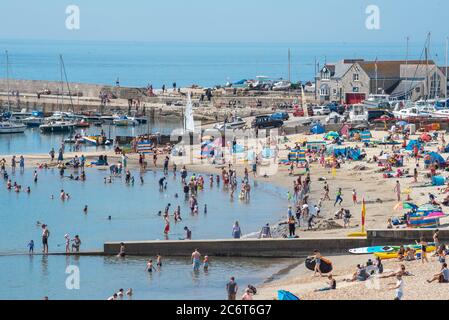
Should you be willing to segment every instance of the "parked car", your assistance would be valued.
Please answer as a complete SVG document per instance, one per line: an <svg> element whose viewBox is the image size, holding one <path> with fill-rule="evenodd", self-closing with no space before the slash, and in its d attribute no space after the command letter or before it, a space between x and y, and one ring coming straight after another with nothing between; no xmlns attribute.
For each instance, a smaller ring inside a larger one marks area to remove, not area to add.
<svg viewBox="0 0 449 320"><path fill-rule="evenodd" d="M294 117L304 117L305 115L304 110L300 107L295 107L293 114Z"/></svg>
<svg viewBox="0 0 449 320"><path fill-rule="evenodd" d="M323 115L328 115L332 112L331 111L327 106L315 106L314 108L313 106L313 111L314 115L320 116Z"/></svg>
<svg viewBox="0 0 449 320"><path fill-rule="evenodd" d="M271 117L272 119L277 120L287 121L290 118L288 113L286 112L278 112L271 115Z"/></svg>
<svg viewBox="0 0 449 320"><path fill-rule="evenodd" d="M253 120L252 125L253 128L261 129L278 128L282 127L284 123L282 120L273 119L269 116L258 116Z"/></svg>
<svg viewBox="0 0 449 320"><path fill-rule="evenodd" d="M335 112L341 115L345 112L345 107L335 102L333 102L326 105L326 106L330 111L330 113Z"/></svg>

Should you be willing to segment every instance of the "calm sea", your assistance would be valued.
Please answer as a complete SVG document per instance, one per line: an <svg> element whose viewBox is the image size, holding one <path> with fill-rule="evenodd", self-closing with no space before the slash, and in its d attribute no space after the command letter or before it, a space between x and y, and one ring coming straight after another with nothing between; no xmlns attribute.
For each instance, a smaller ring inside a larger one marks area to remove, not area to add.
<svg viewBox="0 0 449 320"><path fill-rule="evenodd" d="M292 80L312 80L315 72L315 59L322 65L326 62L333 62L346 58L363 58L367 60L406 59L406 43L364 43L206 43L174 43L116 42L50 41L24 40L0 40L0 50L9 50L11 78L26 79L60 80L59 54L63 54L69 81L74 82L97 83L114 85L118 77L122 86L145 86L150 83L159 88L164 84L170 87L174 81L180 86L195 84L210 86L247 79L254 79L258 74L274 78L288 78L288 49L291 49L291 58ZM444 46L435 44L431 49L431 58L444 65ZM409 47L409 59L418 59L422 54L424 42L422 43L411 43ZM0 59L0 77L6 77L5 59Z"/></svg>

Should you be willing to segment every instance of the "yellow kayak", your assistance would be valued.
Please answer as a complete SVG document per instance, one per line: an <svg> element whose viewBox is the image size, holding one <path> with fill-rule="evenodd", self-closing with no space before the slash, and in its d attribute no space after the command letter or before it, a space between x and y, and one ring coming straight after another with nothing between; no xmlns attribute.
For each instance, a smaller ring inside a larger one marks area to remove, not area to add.
<svg viewBox="0 0 449 320"><path fill-rule="evenodd" d="M382 259L383 260L395 259L398 258L398 252L387 252L385 253L375 253L374 255L377 257ZM429 253L436 251L437 248L432 246L428 246L426 251ZM421 253L421 250L416 250L416 254Z"/></svg>

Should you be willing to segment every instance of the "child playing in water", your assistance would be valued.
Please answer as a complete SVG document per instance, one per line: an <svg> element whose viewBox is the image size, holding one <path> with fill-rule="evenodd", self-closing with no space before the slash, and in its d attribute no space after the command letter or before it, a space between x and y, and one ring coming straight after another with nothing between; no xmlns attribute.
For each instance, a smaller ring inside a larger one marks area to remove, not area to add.
<svg viewBox="0 0 449 320"><path fill-rule="evenodd" d="M207 273L210 264L209 259L209 257L207 256L205 256L203 261L203 265L204 271L206 271Z"/></svg>
<svg viewBox="0 0 449 320"><path fill-rule="evenodd" d="M33 254L34 252L34 242L35 241L31 240L30 241L27 246L28 246L29 250L29 254Z"/></svg>

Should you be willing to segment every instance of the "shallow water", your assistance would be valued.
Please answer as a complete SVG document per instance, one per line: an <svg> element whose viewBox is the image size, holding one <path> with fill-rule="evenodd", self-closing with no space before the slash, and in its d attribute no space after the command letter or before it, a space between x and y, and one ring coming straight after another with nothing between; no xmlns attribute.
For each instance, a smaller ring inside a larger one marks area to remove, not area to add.
<svg viewBox="0 0 449 320"><path fill-rule="evenodd" d="M256 285L280 269L287 266L291 261L287 260L250 259L222 258L212 259L210 270L206 273L202 270L197 273L193 273L188 259L164 259L162 271L151 274L145 271L146 257L129 257L125 259L96 257L28 256L13 256L11 257L0 257L0 284L2 288L0 292L0 299L42 299L45 295L51 299L70 300L91 299L100 300L105 299L121 288L133 288L135 300L217 300L226 299L225 286L231 276L235 277L240 288L238 296L243 295L243 289L249 284ZM67 276L66 271L67 266L75 266L79 268L80 276L80 290L67 290L66 285Z"/></svg>
<svg viewBox="0 0 449 320"><path fill-rule="evenodd" d="M224 192L222 187L210 186L206 183L205 190L199 193L198 198L200 214L192 216L183 194L179 176L175 179L171 173L168 179L168 190L161 192L157 181L163 176L161 172L148 172L144 174L144 185L140 183L139 172L131 172L135 177L135 186L127 185L119 178L115 178L112 184L104 184L104 177L108 176L109 172L92 168L86 170L87 182L74 181L67 178L61 179L57 169L39 170L39 183L33 184L33 170L26 170L23 174L18 171L10 178L24 187L30 186L32 191L28 194L24 192L18 193L6 190L6 181L0 181L0 252L24 252L27 244L32 238L35 242L37 251L41 248L40 240L41 228L36 225L37 221L48 224L51 233L50 240L50 251L62 251L66 233L72 236L79 235L82 241L82 250L100 250L104 242L115 241L150 240L163 239L164 220L156 214L163 210L168 203L172 204L171 215L178 204L181 206L183 222L176 224L172 220L169 239L176 240L184 237L183 227L188 226L192 231L194 239L230 239L234 221L239 220L244 234L258 231L263 224L277 222L286 210L283 189L260 183L253 186L251 201L248 203L237 200L231 201L228 192ZM60 189L70 194L71 199L64 202L59 199ZM89 206L88 214L84 216L83 209L85 205ZM207 214L202 211L207 203ZM71 175L68 169L64 175ZM109 222L108 216L113 217ZM179 197L174 197L177 192Z"/></svg>
<svg viewBox="0 0 449 320"><path fill-rule="evenodd" d="M72 135L68 133L62 134L41 134L39 128L31 128L26 130L24 134L0 134L0 155L25 154L47 154L53 147L57 151L60 146L62 141ZM83 131L77 128L76 132L92 135L97 135L103 130L107 137L114 138L117 136L135 136L148 133L148 125L142 125L134 127L120 127L105 125L102 127L97 127L93 126ZM150 124L150 133L160 133L166 135L170 135L174 129L179 128L181 125L175 120L168 121L164 120L163 122L157 121ZM102 150L110 147L99 147L84 145L80 150L87 151L91 151ZM71 145L67 145L66 150L70 151Z"/></svg>

